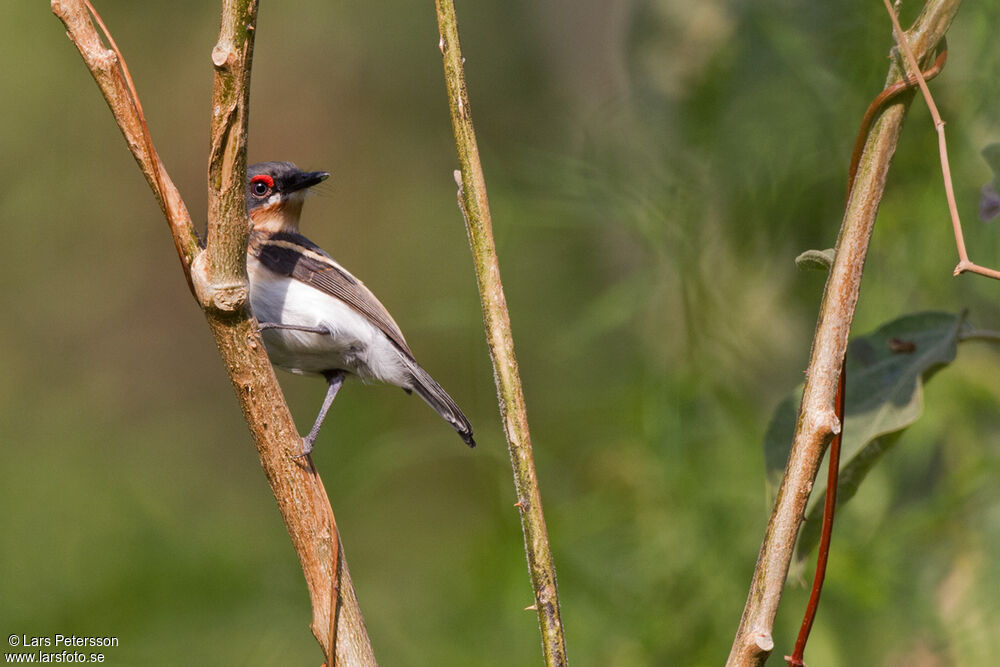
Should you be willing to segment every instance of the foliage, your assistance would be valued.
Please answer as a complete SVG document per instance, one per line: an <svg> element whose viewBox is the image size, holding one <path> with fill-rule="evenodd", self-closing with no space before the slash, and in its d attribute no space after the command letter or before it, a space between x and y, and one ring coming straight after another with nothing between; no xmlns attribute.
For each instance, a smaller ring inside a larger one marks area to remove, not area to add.
<svg viewBox="0 0 1000 667"><path fill-rule="evenodd" d="M963 315L933 312L908 315L895 319L869 334L855 338L848 348L847 381L847 398L837 502L838 508L854 497L860 484L886 452L897 443L902 431L914 423L923 412L923 383L955 359L961 334L970 329ZM795 427L796 407L802 390L801 386L779 403L765 436L764 445L768 482L773 494L780 482ZM818 544L825 490L817 489L800 533L797 555L801 561Z"/></svg>
<svg viewBox="0 0 1000 667"><path fill-rule="evenodd" d="M461 3L463 49L560 588L571 665L721 664L728 652L768 513L759 443L774 405L802 376L822 283L817 273L797 274L789 259L802 247L830 247L840 218L851 142L862 112L882 83L890 34L880 3L678 3L656 0L642 3ZM120 664L319 664L301 577L222 368L182 280L160 215L73 48L43 3L14 2L0 32L9 66L0 70L0 134L6 250L0 276L8 288L0 360L1 485L0 620L12 631L118 633ZM302 229L374 290L400 323L419 358L464 406L482 438L468 453L419 401L387 388L346 385L313 457L331 496L377 657L386 665L536 664L539 650L504 444L452 171L455 166L432 6L419 3L327 3L263 3L258 25L250 123L250 160L285 159L334 173L324 191L306 203ZM815 665L986 664L999 652L1000 526L1000 368L993 352L973 344L924 391L925 413L866 479L838 522L824 602L809 648ZM1000 329L996 284L970 276L950 278L955 259L938 171L935 138L925 111L916 104L905 127L868 262L854 330L869 331L904 312L969 308L979 326ZM155 139L196 220L204 219L205 155L217 6L206 2L140 3L109 1L98 5L130 63ZM952 31L952 60L932 88L946 118L961 211L974 211L989 172L977 148L999 138L1000 5L966 2ZM322 382L282 375L294 417L306 427L322 397ZM776 642L791 645L806 594L792 583L779 615ZM984 264L1000 262L1000 238L990 225L976 225L966 242Z"/></svg>

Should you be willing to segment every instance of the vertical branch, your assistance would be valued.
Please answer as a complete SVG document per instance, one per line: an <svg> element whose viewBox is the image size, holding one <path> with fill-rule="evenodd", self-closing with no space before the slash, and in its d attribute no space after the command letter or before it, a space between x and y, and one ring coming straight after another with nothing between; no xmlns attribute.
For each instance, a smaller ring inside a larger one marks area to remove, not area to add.
<svg viewBox="0 0 1000 667"><path fill-rule="evenodd" d="M442 53L452 121L461 169L456 175L460 208L464 215L472 251L503 422L511 459L530 576L535 596L534 608L538 615L546 665L566 665L566 649L558 598L554 564L547 533L534 463L525 403L516 360L508 311L500 274L485 183L469 105L453 0L435 0L440 36L439 46Z"/></svg>
<svg viewBox="0 0 1000 667"><path fill-rule="evenodd" d="M212 53L215 76L209 168L209 207L207 248L201 252L187 210L155 152L120 54L104 48L88 14L84 0L52 0L52 11L62 20L108 103L128 145L168 218L186 275L205 314L255 442L262 467L273 492L304 573L313 608L311 628L330 665L376 665L350 576L333 514L322 482L311 462L294 458L302 444L249 309L245 257L249 225L245 205L245 185L248 95L258 0L223 0L220 38Z"/></svg>
<svg viewBox="0 0 1000 667"><path fill-rule="evenodd" d="M762 544L746 604L727 663L730 667L764 664L774 647L773 626L792 554L809 496L827 444L840 427L834 411L834 400L842 360L846 351L848 334L858 297L864 262L892 156L896 148L908 102L888 106L873 127L862 156L839 236L834 263L825 288L811 354L795 435L786 470ZM945 36L961 0L929 0L911 30L908 40L918 57L924 59ZM893 63L887 83L902 80L904 72Z"/></svg>
<svg viewBox="0 0 1000 667"><path fill-rule="evenodd" d="M246 250L250 227L246 213L245 190L247 161L246 154L250 83L257 9L257 0L223 0L222 17L219 38L211 53L211 59L215 69L213 83L211 135L208 181L208 224L205 262L212 278L221 283L246 283Z"/></svg>

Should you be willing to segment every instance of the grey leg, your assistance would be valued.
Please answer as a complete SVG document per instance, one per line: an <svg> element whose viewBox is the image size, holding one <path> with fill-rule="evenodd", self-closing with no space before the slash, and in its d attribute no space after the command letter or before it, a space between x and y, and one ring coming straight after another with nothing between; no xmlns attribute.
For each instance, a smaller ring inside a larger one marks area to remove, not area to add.
<svg viewBox="0 0 1000 667"><path fill-rule="evenodd" d="M337 394L343 383L345 376L343 371L338 370L324 373L328 383L328 390L316 420L312 428L307 436L303 438L304 450L299 456L303 456L307 455L312 451L315 440L329 410Z"/></svg>

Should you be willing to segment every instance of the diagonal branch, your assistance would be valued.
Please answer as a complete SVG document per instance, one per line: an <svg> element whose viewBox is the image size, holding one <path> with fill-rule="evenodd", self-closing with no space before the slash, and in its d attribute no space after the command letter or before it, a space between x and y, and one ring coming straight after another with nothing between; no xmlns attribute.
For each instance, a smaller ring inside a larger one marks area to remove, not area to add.
<svg viewBox="0 0 1000 667"><path fill-rule="evenodd" d="M469 104L453 0L435 0L440 36L439 46L442 53L453 127L461 170L455 173L460 207L464 216L474 260L501 411L512 465L525 542L526 555L535 598L533 608L538 615L546 666L566 665L566 649L558 597L554 563L547 533L534 461L524 397L514 350L510 321L499 270L485 183Z"/></svg>
<svg viewBox="0 0 1000 667"><path fill-rule="evenodd" d="M78 50L100 89L134 157L151 188L170 226L176 248L186 275L199 249L198 238L186 207L177 189L164 168L148 136L144 116L124 61L109 33L105 30L111 49L105 48L91 20L89 2L77 0L52 0L51 9L67 28L67 34Z"/></svg>
<svg viewBox="0 0 1000 667"><path fill-rule="evenodd" d="M731 667L764 664L774 647L773 626L796 540L813 484L828 443L841 426L835 416L834 400L871 234L908 103L904 101L887 107L873 127L862 156L839 236L835 258L825 289L812 348L795 435L786 470L762 544L743 614L727 663ZM961 0L928 0L907 38L920 59L926 58L945 35L958 9ZM905 73L893 64L886 84L902 80Z"/></svg>
<svg viewBox="0 0 1000 667"><path fill-rule="evenodd" d="M311 462L294 458L302 444L262 343L257 325L249 310L245 259L248 229L245 200L247 116L257 0L223 0L220 38L212 54L215 76L209 172L209 210L207 247L201 251L185 205L159 160L145 126L140 105L121 55L104 47L87 13L86 0L52 0L52 10L63 22L104 95L128 145L168 218L185 273L215 338L255 442L262 464L303 569L313 608L312 630L323 650L328 665L375 665L374 657L349 574L334 516L321 480Z"/></svg>

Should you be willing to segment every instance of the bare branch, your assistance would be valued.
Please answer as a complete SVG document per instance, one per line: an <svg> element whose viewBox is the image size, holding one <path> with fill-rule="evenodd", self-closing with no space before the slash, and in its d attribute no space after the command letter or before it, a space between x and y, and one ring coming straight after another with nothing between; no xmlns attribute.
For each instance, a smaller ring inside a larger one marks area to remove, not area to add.
<svg viewBox="0 0 1000 667"><path fill-rule="evenodd" d="M257 324L247 308L248 288L245 260L248 228L245 205L246 135L248 92L258 0L224 0L219 41L211 54L216 73L213 102L212 149L209 168L209 211L207 248L201 253L187 210L157 157L121 55L103 47L86 10L85 0L52 0L53 11L62 20L110 106L128 144L169 220L189 283L202 306L256 444L260 460L302 565L313 608L312 630L326 655L327 665L376 665L351 580L331 507L320 477L309 459L295 459L302 444L263 346Z"/></svg>
<svg viewBox="0 0 1000 667"><path fill-rule="evenodd" d="M211 135L208 181L208 221L205 263L211 280L218 285L246 284L246 252L250 226L246 213L245 199L247 126L249 114L249 92L257 9L257 0L223 0L222 19L219 38L211 53L211 59L215 69L213 85Z"/></svg>
<svg viewBox="0 0 1000 667"><path fill-rule="evenodd" d="M888 0L883 1L892 22L895 36L907 62L907 66L913 72L932 117L938 137L939 151L942 173L952 226L959 258L959 262L954 271L954 276L965 272L971 272L1000 280L1000 271L975 264L969 258L965 244L961 222L955 197L949 162L944 122L938 110L907 39L899 23L896 13Z"/></svg>
<svg viewBox="0 0 1000 667"><path fill-rule="evenodd" d="M773 649L773 626L796 540L809 496L827 444L840 427L833 407L842 360L846 351L849 330L857 300L867 248L908 103L903 101L887 107L873 127L860 163L839 236L835 259L825 289L810 359L796 431L786 470L765 535L751 584L747 602L727 663L731 667L764 664ZM909 41L922 60L932 51L946 33L961 0L929 0L911 30ZM904 73L893 65L887 81L890 85L903 79Z"/></svg>
<svg viewBox="0 0 1000 667"><path fill-rule="evenodd" d="M109 39L112 49L105 48L92 21L88 10L89 4L79 0L52 0L51 7L54 14L63 22L70 40L74 43L103 94L125 139L128 146L151 188L170 226L176 248L186 274L199 251L198 238L186 207L179 193L159 159L148 136L143 115L125 66L124 61L109 35Z"/></svg>
<svg viewBox="0 0 1000 667"><path fill-rule="evenodd" d="M502 417L510 454L525 543L526 555L536 603L528 608L537 611L546 666L566 665L566 648L560 612L554 564L546 528L535 467L523 391L519 375L505 295L501 281L484 176L479 156L466 85L453 0L435 0L440 36L439 46L443 57L446 82L461 171L455 173L460 207L464 216L472 250Z"/></svg>

